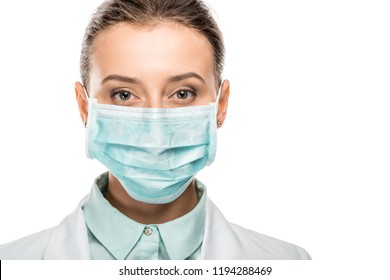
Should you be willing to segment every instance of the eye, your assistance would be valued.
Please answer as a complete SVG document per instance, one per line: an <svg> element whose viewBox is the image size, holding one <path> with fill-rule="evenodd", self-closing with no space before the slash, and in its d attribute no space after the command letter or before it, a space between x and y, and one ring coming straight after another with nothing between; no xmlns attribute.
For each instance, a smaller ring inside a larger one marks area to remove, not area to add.
<svg viewBox="0 0 390 280"><path fill-rule="evenodd" d="M116 99L118 99L122 101L126 101L132 98L134 98L133 94L131 92L124 90L116 90L118 91L114 91L112 96Z"/></svg>
<svg viewBox="0 0 390 280"><path fill-rule="evenodd" d="M184 100L187 99L191 99L195 97L196 95L197 94L193 91L185 89L180 89L172 95L172 98Z"/></svg>

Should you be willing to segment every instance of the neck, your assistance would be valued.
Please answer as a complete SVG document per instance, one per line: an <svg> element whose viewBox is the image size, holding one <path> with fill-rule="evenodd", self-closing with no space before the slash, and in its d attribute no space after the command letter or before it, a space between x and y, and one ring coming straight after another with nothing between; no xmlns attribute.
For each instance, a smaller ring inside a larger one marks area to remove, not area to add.
<svg viewBox="0 0 390 280"><path fill-rule="evenodd" d="M112 206L128 217L137 222L144 224L161 224L178 218L190 212L196 205L198 201L195 188L195 183L194 179L181 196L172 202L167 204L150 204L138 201L129 196L120 183L111 173L109 173L108 190L105 196Z"/></svg>

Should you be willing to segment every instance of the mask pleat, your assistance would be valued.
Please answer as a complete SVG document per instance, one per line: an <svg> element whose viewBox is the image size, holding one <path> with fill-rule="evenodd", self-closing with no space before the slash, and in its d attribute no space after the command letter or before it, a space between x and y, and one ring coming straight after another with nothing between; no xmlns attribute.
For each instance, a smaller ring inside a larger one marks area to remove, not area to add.
<svg viewBox="0 0 390 280"><path fill-rule="evenodd" d="M164 124L154 123L148 123L144 124L139 122L123 121L114 123L114 125L110 119L97 120L96 126L98 132L95 141L103 143L125 145L136 147L151 148L172 148L199 145L207 145L209 141L208 135L203 132L209 130L209 129L207 120L199 121L194 121Z"/></svg>
<svg viewBox="0 0 390 280"><path fill-rule="evenodd" d="M119 163L123 165L136 167L140 168L160 170L168 170L177 168L187 163L192 162L200 158L207 157L207 152L208 146L203 145L197 146L182 147L174 149L156 149L148 148L144 149L140 148L134 148L130 154L126 154L127 146L121 145L101 145L95 144L95 157L98 159L103 156L109 156L115 159ZM180 157L176 156L180 153Z"/></svg>
<svg viewBox="0 0 390 280"><path fill-rule="evenodd" d="M151 168L153 167L144 168L127 165L124 165L117 161L109 155L106 154L102 157L98 159L102 163L107 166L111 166L112 170L116 170L116 172L132 179L152 180L163 181L167 181L182 180L187 177L192 176L196 173L203 168L208 158L203 157L196 160L175 168L162 170Z"/></svg>
<svg viewBox="0 0 390 280"><path fill-rule="evenodd" d="M188 179L177 182L173 184L165 184L164 182L161 184L157 184L153 181L147 182L149 188L144 188L144 182L141 184L127 178L119 175L113 174L119 180L122 185L128 186L127 193L135 199L141 201L149 203L168 203L176 199L179 195L183 193L185 189L190 183L193 177L188 177Z"/></svg>

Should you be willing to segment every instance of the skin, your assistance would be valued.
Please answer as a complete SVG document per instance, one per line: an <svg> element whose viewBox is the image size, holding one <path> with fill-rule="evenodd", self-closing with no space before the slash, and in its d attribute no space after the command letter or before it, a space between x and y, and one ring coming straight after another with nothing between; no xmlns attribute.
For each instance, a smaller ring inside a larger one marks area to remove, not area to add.
<svg viewBox="0 0 390 280"><path fill-rule="evenodd" d="M91 62L91 70L89 74L89 84L85 85L90 97L94 97L100 103L149 108L174 108L179 107L205 105L215 101L219 86L214 73L213 56L212 48L208 41L201 33L176 23L158 23L148 26L138 26L126 23L119 23L105 30L99 34L92 45ZM115 177L109 172L108 192L105 196L111 205L130 218L144 224L157 224L167 222L182 216L191 211L197 205L197 199L194 181L179 198L169 204L150 204L137 201L130 197ZM87 94L81 82L75 82L76 97L83 125L88 117L88 103ZM221 123L225 121L230 90L229 81L225 80L222 84L217 119Z"/></svg>

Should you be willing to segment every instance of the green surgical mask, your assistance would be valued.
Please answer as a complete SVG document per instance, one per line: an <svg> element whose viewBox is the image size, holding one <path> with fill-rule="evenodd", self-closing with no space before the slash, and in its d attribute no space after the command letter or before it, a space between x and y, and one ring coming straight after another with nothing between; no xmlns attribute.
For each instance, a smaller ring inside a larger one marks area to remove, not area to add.
<svg viewBox="0 0 390 280"><path fill-rule="evenodd" d="M217 102L208 105L177 108L140 108L103 104L98 104L96 99L90 97L89 104L86 146L87 156L92 159L96 159L106 166L109 170L119 181L128 194L136 200L147 203L158 204L163 204L171 202L178 198L188 187L196 173L213 162L216 153L217 131L216 121L217 111Z"/></svg>

